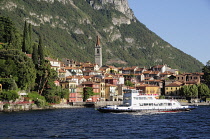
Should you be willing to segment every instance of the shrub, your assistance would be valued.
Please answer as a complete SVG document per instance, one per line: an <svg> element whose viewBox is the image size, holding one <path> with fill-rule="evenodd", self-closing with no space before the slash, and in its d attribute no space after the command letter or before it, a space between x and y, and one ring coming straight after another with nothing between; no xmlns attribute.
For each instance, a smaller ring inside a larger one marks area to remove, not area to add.
<svg viewBox="0 0 210 139"><path fill-rule="evenodd" d="M10 105L11 104L7 103L3 105L4 110L5 109L8 109Z"/></svg>
<svg viewBox="0 0 210 139"><path fill-rule="evenodd" d="M4 100L8 101L12 100L15 101L19 96L16 90L11 90L7 91L4 91L0 92L0 100Z"/></svg>

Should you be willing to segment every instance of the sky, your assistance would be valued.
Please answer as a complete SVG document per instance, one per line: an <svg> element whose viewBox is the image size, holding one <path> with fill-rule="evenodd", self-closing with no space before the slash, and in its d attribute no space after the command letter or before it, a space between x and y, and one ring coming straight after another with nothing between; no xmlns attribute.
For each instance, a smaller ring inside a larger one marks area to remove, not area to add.
<svg viewBox="0 0 210 139"><path fill-rule="evenodd" d="M210 59L210 0L128 0L129 6L133 11L136 18L148 28L173 46L179 49L189 55L195 58L201 62L205 65Z"/></svg>

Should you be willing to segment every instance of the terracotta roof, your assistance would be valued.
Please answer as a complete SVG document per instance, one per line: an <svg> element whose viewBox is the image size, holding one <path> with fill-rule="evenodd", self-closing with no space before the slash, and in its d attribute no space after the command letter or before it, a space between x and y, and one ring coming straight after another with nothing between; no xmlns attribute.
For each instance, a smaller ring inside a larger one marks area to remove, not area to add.
<svg viewBox="0 0 210 139"><path fill-rule="evenodd" d="M87 82L83 82L82 85L89 84L94 84L94 82L90 81L85 81Z"/></svg>
<svg viewBox="0 0 210 139"><path fill-rule="evenodd" d="M60 74L61 73L65 73L67 71L62 70L64 69L59 69Z"/></svg>
<svg viewBox="0 0 210 139"><path fill-rule="evenodd" d="M147 84L142 84L140 85L136 87L159 87L159 86Z"/></svg>
<svg viewBox="0 0 210 139"><path fill-rule="evenodd" d="M89 79L94 76L82 76L86 79Z"/></svg>
<svg viewBox="0 0 210 139"><path fill-rule="evenodd" d="M172 83L165 86L166 87L178 87L182 86L181 82L174 82Z"/></svg>
<svg viewBox="0 0 210 139"><path fill-rule="evenodd" d="M153 71L148 74L157 74L161 72L158 71Z"/></svg>
<svg viewBox="0 0 210 139"><path fill-rule="evenodd" d="M151 73L150 69L149 71L144 71L143 74L147 74Z"/></svg>
<svg viewBox="0 0 210 139"><path fill-rule="evenodd" d="M57 60L59 59L56 60L52 58L48 57L45 57L46 60L57 62L61 62L59 61Z"/></svg>
<svg viewBox="0 0 210 139"><path fill-rule="evenodd" d="M113 79L113 77L106 77L103 79Z"/></svg>
<svg viewBox="0 0 210 139"><path fill-rule="evenodd" d="M193 81L187 81L186 84L197 84L199 82Z"/></svg>
<svg viewBox="0 0 210 139"><path fill-rule="evenodd" d="M125 67L127 68L123 68L122 70L130 70L130 67Z"/></svg>
<svg viewBox="0 0 210 139"><path fill-rule="evenodd" d="M29 56L27 57L32 58L32 54L26 54L26 56Z"/></svg>
<svg viewBox="0 0 210 139"><path fill-rule="evenodd" d="M145 69L143 68L139 68L135 71L143 71Z"/></svg>

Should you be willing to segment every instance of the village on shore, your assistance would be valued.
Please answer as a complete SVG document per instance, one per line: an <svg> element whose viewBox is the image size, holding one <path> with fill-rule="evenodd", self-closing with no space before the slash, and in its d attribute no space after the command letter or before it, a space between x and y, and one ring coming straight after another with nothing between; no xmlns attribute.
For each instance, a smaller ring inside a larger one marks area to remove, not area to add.
<svg viewBox="0 0 210 139"><path fill-rule="evenodd" d="M77 62L71 59L63 58L62 60L47 58L46 59L50 61L51 67L53 69L57 72L58 76L58 80L54 82L56 85L69 90L69 100L65 100L65 102L83 102L83 92L86 87L91 87L96 94L87 99L86 102L116 101L122 101L123 97L123 90L128 88L132 89L136 89L141 91L141 93L163 95L167 98L180 98L180 88L186 85L201 84L202 80L203 73L187 73L179 74L178 69L173 69L165 64L161 65L155 65L149 68L135 66L129 67L116 67L102 64L102 48L100 45L100 41L98 36L95 47L95 63L85 62L86 63Z"/></svg>
<svg viewBox="0 0 210 139"><path fill-rule="evenodd" d="M69 99L62 99L60 104L75 105L84 102L98 103L101 102L112 102L118 104L117 102L122 102L123 98L123 89L135 89L140 90L140 93L147 94L154 94L159 96L163 96L170 99L183 99L180 91L183 86L187 85L191 85L198 84L202 83L202 79L203 73L185 73L179 74L179 70L171 68L165 64L161 65L155 65L149 68L143 67L134 66L130 67L118 67L107 65L102 65L102 48L100 45L100 41L98 36L95 48L95 63L86 62L84 63L75 61L71 59L64 58L60 60L47 57L45 59L49 61L52 69L53 69L57 72L58 78L55 82L54 80L55 85L69 90ZM84 100L84 92L87 87L90 87L95 94L91 96L88 99ZM27 54L28 57L32 58L32 54ZM23 94L19 93L22 95L26 95L25 91ZM66 107L63 105L58 107ZM30 109L27 105L28 109Z"/></svg>

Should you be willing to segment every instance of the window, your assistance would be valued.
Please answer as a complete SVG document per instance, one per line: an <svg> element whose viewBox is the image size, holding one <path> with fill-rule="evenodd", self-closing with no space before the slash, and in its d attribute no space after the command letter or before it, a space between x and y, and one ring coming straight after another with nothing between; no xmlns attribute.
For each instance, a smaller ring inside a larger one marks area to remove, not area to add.
<svg viewBox="0 0 210 139"><path fill-rule="evenodd" d="M154 103L154 106L158 106L158 103Z"/></svg>
<svg viewBox="0 0 210 139"><path fill-rule="evenodd" d="M153 103L149 103L149 106L153 106Z"/></svg>

